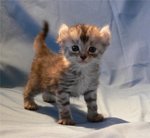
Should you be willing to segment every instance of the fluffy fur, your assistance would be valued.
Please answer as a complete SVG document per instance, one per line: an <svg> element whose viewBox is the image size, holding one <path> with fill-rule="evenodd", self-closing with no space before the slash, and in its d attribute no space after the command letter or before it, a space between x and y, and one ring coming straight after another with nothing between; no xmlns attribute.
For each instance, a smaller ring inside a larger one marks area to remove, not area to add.
<svg viewBox="0 0 150 138"><path fill-rule="evenodd" d="M110 38L110 33L109 28L110 27L106 26L101 29L95 26L81 24L69 27L65 24L60 27L57 41L61 48L61 53L57 54L53 52L47 48L44 40L48 32L48 23L45 21L43 30L35 39L34 43L35 53L36 53L32 65L30 76L24 91L24 108L30 110L36 110L38 106L34 101L34 96L39 93L43 91L43 97L44 101L49 102L56 102L58 107L59 114L59 118L58 123L65 125L74 125L75 123L72 118L70 108L70 102L69 100L70 96L78 96L83 95L88 109L87 120L94 122L103 121L103 116L97 113L96 92L98 84L99 72L99 67L100 59L106 48L109 44Z"/></svg>

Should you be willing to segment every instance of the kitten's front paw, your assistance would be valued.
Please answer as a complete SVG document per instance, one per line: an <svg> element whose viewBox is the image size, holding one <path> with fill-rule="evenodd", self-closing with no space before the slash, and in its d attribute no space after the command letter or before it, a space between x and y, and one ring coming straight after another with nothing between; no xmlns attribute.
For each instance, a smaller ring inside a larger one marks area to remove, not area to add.
<svg viewBox="0 0 150 138"><path fill-rule="evenodd" d="M26 101L24 104L24 109L31 110L37 110L38 108L38 106L35 102L31 101Z"/></svg>
<svg viewBox="0 0 150 138"><path fill-rule="evenodd" d="M73 120L69 119L59 119L58 122L58 124L67 125L75 125L75 122Z"/></svg>
<svg viewBox="0 0 150 138"><path fill-rule="evenodd" d="M93 122L100 122L104 120L104 118L102 114L98 114L91 116L87 116L88 121Z"/></svg>

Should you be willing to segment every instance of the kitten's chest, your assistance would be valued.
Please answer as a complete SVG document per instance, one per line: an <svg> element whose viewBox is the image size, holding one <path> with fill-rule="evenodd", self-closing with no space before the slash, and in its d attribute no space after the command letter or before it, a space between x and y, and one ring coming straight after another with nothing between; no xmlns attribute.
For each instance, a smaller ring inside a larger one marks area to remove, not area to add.
<svg viewBox="0 0 150 138"><path fill-rule="evenodd" d="M78 96L83 94L88 90L91 85L92 85L93 81L95 81L94 79L95 77L93 76L96 76L96 72L92 72L92 70L90 69L83 69L85 70L80 70L80 75L76 75L75 80L76 80L76 84L71 87L72 90L71 91L73 96Z"/></svg>
<svg viewBox="0 0 150 138"><path fill-rule="evenodd" d="M85 93L83 92L87 91L88 87L89 89L90 83L92 78L90 77L91 73L89 72L82 72L80 77L78 78L77 87L76 85L77 92L79 95Z"/></svg>

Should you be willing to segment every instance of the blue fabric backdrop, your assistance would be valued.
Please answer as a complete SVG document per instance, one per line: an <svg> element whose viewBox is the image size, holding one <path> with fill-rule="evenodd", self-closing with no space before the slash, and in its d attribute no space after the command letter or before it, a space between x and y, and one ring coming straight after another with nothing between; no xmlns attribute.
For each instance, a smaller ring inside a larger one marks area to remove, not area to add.
<svg viewBox="0 0 150 138"><path fill-rule="evenodd" d="M55 42L56 37L59 26L63 23L70 25L78 23L83 23L94 24L100 26L107 24L109 24L112 31L112 40L110 45L102 59L101 72L101 84L109 87L109 86L121 88L130 87L141 84L148 84L150 81L150 77L149 64L150 60L149 55L150 50L149 41L150 41L149 36L150 29L149 25L150 19L149 15L150 11L149 7L150 1L146 0L142 1L138 0L88 0L84 1L80 0L37 0L38 1L32 0L29 1L25 0L1 0L0 3L1 8L0 15L0 26L1 24L0 33L0 46L1 50L0 59L1 86L17 86L23 83L29 70L29 66L31 62L33 56L32 45L33 40L37 33L40 31L43 20L48 20L51 26L51 31L49 36L47 40L48 46L55 51L58 51L59 47Z"/></svg>

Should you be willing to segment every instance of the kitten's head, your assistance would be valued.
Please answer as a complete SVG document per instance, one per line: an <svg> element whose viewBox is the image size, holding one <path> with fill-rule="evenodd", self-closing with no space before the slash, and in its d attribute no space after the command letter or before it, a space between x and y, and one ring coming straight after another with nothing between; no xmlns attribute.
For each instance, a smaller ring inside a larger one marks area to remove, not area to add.
<svg viewBox="0 0 150 138"><path fill-rule="evenodd" d="M109 26L104 26L103 28L99 28L95 26L91 25L89 25L81 24L69 27L66 25L64 23L61 27L60 26L59 33L57 41L61 47L61 51L71 63L79 64L83 65L91 63L98 61L104 52L106 48L109 44L111 35L110 33Z"/></svg>

